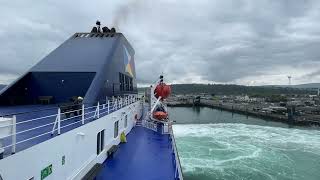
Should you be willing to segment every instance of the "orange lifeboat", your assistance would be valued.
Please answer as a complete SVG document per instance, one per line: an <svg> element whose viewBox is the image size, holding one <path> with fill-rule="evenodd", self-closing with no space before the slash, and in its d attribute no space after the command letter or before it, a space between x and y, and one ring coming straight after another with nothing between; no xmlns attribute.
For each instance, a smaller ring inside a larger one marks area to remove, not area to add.
<svg viewBox="0 0 320 180"><path fill-rule="evenodd" d="M158 98L161 96L161 99L166 99L171 93L171 88L170 86L165 84L166 83L161 83L157 85L154 92L155 93L155 97Z"/></svg>
<svg viewBox="0 0 320 180"><path fill-rule="evenodd" d="M168 117L168 113L166 112L161 111L157 111L153 113L153 118L154 118L158 120L162 120L167 118Z"/></svg>

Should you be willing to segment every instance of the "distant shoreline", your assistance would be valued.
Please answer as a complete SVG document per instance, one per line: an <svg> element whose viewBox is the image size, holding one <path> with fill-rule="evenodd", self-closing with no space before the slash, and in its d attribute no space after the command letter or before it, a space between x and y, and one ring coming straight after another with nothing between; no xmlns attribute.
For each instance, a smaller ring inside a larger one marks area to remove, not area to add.
<svg viewBox="0 0 320 180"><path fill-rule="evenodd" d="M302 120L295 120L289 121L287 116L275 114L257 112L248 110L249 109L240 109L235 107L237 106L230 106L232 107L225 105L212 103L212 101L208 100L201 100L200 104L194 105L192 104L194 103L186 102L184 103L180 102L170 103L169 101L168 106L171 107L192 107L196 106L201 107L206 107L216 109L223 111L228 111L228 112L240 114L252 117L256 117L264 120L278 122L287 123L285 124L300 126L307 126L305 127L317 125L315 126L320 126L320 122L316 121Z"/></svg>

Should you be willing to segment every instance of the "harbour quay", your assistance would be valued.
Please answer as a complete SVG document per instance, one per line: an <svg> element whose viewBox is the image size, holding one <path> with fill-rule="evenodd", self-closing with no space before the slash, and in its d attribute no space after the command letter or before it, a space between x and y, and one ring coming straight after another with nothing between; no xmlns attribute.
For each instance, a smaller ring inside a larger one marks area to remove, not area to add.
<svg viewBox="0 0 320 180"><path fill-rule="evenodd" d="M248 116L257 117L265 120L276 121L294 125L309 126L320 126L320 111L319 98L318 96L302 95L284 95L279 98L281 99L270 99L270 97L251 97L247 95L239 96L214 96L206 94L200 94L196 95L175 95L171 97L167 100L167 105L173 107L208 107L225 111L228 111L232 113L242 114Z"/></svg>

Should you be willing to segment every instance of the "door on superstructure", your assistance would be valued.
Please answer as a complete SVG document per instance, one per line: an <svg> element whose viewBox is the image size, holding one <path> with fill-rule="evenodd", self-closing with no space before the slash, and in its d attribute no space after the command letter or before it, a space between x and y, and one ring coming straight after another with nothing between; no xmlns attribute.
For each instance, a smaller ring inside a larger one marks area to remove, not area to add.
<svg viewBox="0 0 320 180"><path fill-rule="evenodd" d="M100 131L97 135L97 155L101 153L102 152L104 148L104 144L105 130Z"/></svg>

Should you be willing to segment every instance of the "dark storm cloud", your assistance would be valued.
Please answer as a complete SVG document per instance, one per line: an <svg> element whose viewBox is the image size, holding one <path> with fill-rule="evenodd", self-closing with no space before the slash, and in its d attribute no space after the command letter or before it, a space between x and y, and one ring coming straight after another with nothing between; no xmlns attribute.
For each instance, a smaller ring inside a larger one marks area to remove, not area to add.
<svg viewBox="0 0 320 180"><path fill-rule="evenodd" d="M128 1L65 2L49 1L13 1L1 2L0 7L1 12L0 33L0 81L4 81L5 77L20 74L32 66L76 31L88 31L95 20L100 19L102 23L118 27L127 37L134 47L136 52L136 67L138 82L142 84L150 84L163 72L168 81L176 83L183 83L187 82L198 83L216 82L227 83L254 84L275 84L287 82L287 75L293 75L293 83L301 83L319 81L320 77L307 75L319 72L320 56L319 48L320 38L320 5L319 1L290 0L257 0L221 0L179 1L165 0L159 1L133 0Z"/></svg>

